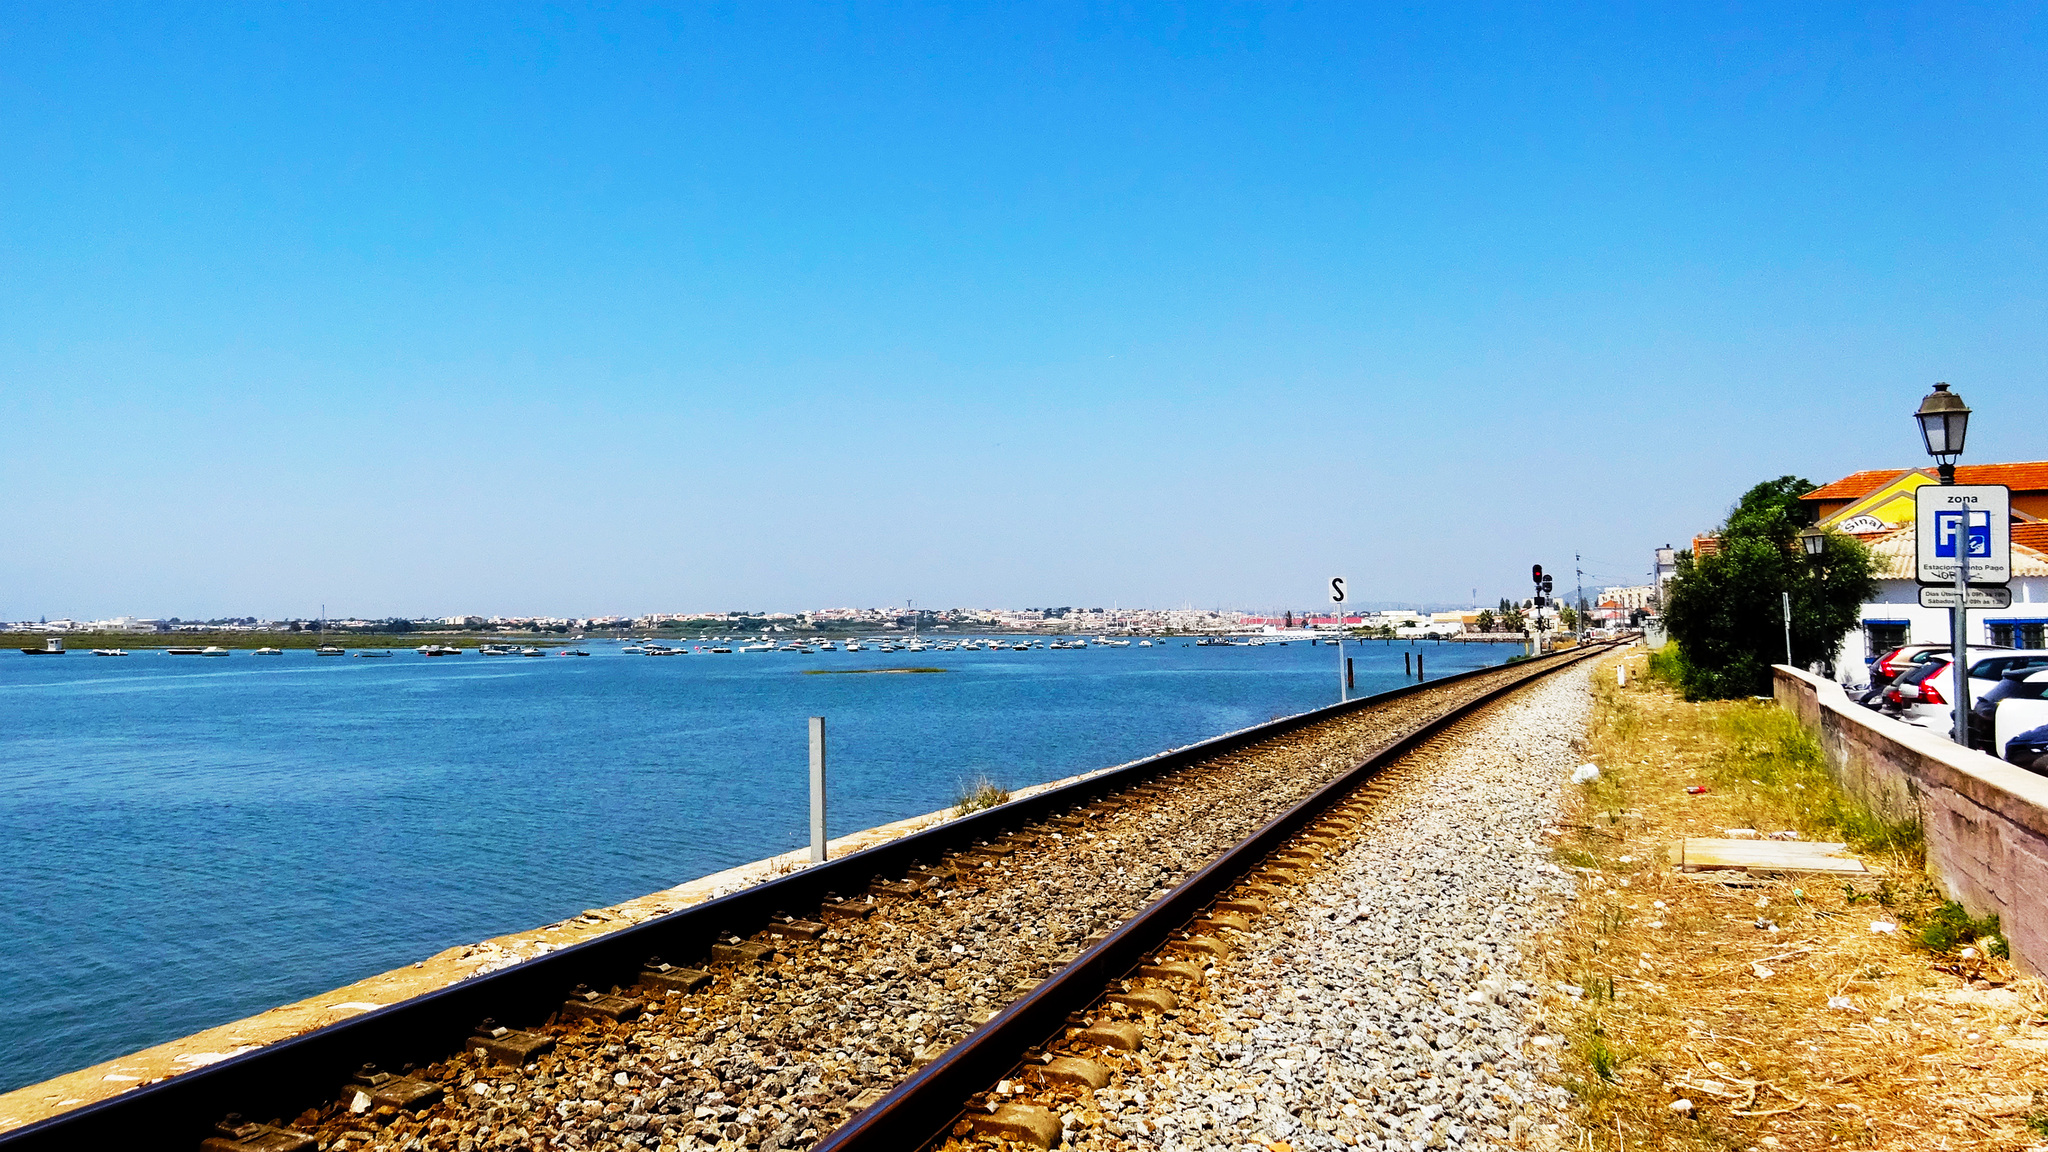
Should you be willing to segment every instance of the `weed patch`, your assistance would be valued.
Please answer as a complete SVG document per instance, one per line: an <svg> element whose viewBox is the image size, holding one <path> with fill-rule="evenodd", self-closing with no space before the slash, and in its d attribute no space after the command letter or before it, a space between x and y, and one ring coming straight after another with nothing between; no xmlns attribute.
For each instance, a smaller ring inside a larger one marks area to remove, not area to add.
<svg viewBox="0 0 2048 1152"><path fill-rule="evenodd" d="M1006 803L1011 799L1011 792L996 783L984 773L962 782L956 794L956 815L963 816Z"/></svg>

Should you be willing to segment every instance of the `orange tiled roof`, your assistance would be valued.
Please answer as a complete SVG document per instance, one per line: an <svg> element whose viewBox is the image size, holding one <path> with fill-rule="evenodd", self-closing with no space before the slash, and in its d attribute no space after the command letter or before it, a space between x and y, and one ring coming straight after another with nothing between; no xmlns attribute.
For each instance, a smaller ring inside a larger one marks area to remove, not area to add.
<svg viewBox="0 0 2048 1152"><path fill-rule="evenodd" d="M2004 485L2016 492L2048 491L2048 461L1997 464L1959 465L1956 470L1957 482L1961 484L1993 484Z"/></svg>
<svg viewBox="0 0 2048 1152"><path fill-rule="evenodd" d="M2037 551L2048 552L2048 521L2031 521L2033 522L2014 523L2010 526L2012 543L2031 548Z"/></svg>
<svg viewBox="0 0 2048 1152"><path fill-rule="evenodd" d="M1992 464L1959 465L1956 470L1957 482L1963 484L2002 484L2017 492L2048 491L2048 461ZM1802 495L1801 500L1856 500L1868 495L1906 473L1910 468L1860 471Z"/></svg>
<svg viewBox="0 0 2048 1152"><path fill-rule="evenodd" d="M1903 469L1889 469L1885 470L1860 471L1800 496L1801 500L1857 500L1875 491L1907 471Z"/></svg>

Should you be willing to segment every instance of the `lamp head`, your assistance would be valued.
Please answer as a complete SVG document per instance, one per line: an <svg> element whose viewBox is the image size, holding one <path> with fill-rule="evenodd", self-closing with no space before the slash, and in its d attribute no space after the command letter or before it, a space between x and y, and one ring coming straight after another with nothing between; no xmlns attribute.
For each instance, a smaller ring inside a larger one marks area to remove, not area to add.
<svg viewBox="0 0 2048 1152"><path fill-rule="evenodd" d="M1924 398L1916 414L1927 452L1945 468L1952 468L1955 461L1963 452L1970 410L1961 397L1949 391L1949 384L1942 382L1934 385L1934 390Z"/></svg>

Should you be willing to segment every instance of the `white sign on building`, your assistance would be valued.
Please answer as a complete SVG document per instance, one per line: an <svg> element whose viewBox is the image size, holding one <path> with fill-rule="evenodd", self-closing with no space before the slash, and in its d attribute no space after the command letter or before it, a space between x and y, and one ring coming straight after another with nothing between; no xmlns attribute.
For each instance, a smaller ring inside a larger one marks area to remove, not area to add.
<svg viewBox="0 0 2048 1152"><path fill-rule="evenodd" d="M2003 585L2011 581L2010 510L2009 489L2002 485L1948 485L1926 484L1916 490L1916 530L1917 580L1923 584L1955 584L1959 561L1966 561L1969 585Z"/></svg>

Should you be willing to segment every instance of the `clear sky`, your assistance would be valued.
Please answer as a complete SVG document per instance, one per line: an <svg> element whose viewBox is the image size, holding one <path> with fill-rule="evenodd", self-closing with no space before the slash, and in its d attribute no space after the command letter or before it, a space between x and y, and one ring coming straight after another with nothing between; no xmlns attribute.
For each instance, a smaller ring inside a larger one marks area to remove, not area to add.
<svg viewBox="0 0 2048 1152"><path fill-rule="evenodd" d="M1529 563L1638 582L1655 546L1706 529L1755 480L1924 463L1908 414L1937 378L1977 408L1968 460L2046 459L2048 9L2035 5L1243 6L1052 5L14 5L0 27L0 525L0 616L592 613L871 604L1304 606L1339 572L1362 601L1450 601L1523 593Z"/></svg>

